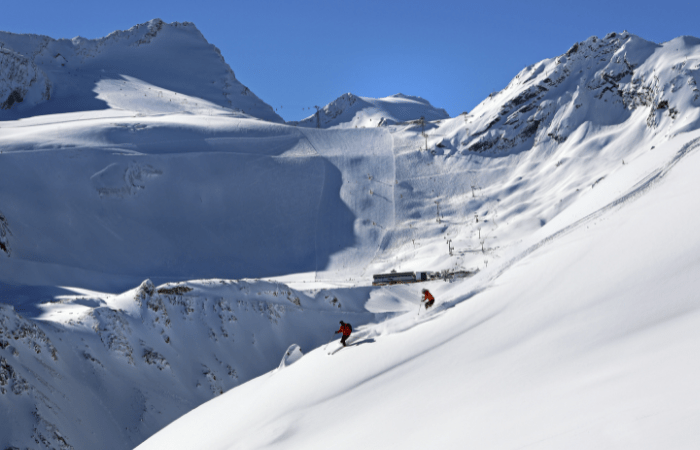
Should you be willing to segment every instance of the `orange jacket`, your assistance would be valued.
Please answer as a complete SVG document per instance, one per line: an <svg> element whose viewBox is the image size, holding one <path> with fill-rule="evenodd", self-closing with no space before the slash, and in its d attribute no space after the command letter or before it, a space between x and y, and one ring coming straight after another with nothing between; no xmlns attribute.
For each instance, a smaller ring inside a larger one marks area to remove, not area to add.
<svg viewBox="0 0 700 450"><path fill-rule="evenodd" d="M436 300L434 298L429 291L426 290L425 294L424 292L424 297L423 301L432 301Z"/></svg>
<svg viewBox="0 0 700 450"><path fill-rule="evenodd" d="M340 329L335 333L341 333L345 336L349 336L351 333L351 327L346 323L342 324L340 327Z"/></svg>

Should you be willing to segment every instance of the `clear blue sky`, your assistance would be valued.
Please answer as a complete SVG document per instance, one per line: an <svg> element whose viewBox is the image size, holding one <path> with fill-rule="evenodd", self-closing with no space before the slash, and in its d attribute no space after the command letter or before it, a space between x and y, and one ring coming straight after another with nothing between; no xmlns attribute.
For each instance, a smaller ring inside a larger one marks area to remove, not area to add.
<svg viewBox="0 0 700 450"><path fill-rule="evenodd" d="M13 32L44 34L55 38L102 37L117 29L126 29L157 17L167 22L193 21L208 40L219 48L239 80L280 113L285 120L296 120L311 114L302 108L326 104L346 92L369 97L381 97L398 93L424 97L453 116L472 108L493 91L500 90L523 68L540 60L564 53L573 43L595 35L602 37L609 32L626 30L648 40L662 42L681 35L700 36L700 1L532 1L459 1L303 0L261 0L248 2L205 0L124 0L109 2L90 0L0 0L0 30Z"/></svg>

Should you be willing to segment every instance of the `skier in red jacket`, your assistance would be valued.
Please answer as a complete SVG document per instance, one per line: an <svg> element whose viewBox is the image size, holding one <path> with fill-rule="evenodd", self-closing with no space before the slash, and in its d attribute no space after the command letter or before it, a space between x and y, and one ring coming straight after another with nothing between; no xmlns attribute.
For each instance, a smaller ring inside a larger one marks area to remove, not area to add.
<svg viewBox="0 0 700 450"><path fill-rule="evenodd" d="M425 306L426 310L433 305L435 300L431 293L426 289L422 289L423 298L422 298L421 302L426 301Z"/></svg>
<svg viewBox="0 0 700 450"><path fill-rule="evenodd" d="M340 322L340 326L339 330L335 332L335 334L342 333L341 343L345 346L346 346L346 342L345 342L350 335L352 331L352 328L350 324L345 322L341 320Z"/></svg>

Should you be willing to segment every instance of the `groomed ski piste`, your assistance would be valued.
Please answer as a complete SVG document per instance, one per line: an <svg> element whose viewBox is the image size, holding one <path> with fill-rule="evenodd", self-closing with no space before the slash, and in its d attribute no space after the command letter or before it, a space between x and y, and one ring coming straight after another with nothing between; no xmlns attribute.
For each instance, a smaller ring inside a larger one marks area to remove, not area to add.
<svg viewBox="0 0 700 450"><path fill-rule="evenodd" d="M167 24L156 20L98 40L55 41L45 37L2 34L0 101L12 102L0 115L0 349L0 448L147 449L429 448L586 449L594 448L691 449L700 441L699 329L700 248L698 184L700 165L700 39L683 37L658 45L625 32L575 43L565 54L530 66L470 112L450 119L424 99L402 95L373 99L346 94L303 122L286 124L245 86L192 24ZM472 278L371 287L373 273L471 270ZM341 349L337 331L339 319L353 324L349 346ZM421 288L428 288L437 299L431 310L420 309ZM200 80L191 82L187 68L198 63Z"/></svg>

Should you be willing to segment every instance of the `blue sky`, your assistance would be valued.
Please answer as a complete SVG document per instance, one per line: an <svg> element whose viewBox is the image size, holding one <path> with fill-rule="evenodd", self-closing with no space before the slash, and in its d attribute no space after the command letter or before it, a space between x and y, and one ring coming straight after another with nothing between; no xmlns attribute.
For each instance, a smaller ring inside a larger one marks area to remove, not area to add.
<svg viewBox="0 0 700 450"><path fill-rule="evenodd" d="M13 32L44 34L55 38L102 37L117 29L126 29L157 17L167 22L180 21L194 22L210 43L218 47L240 81L277 110L285 120L297 120L310 114L309 107L324 105L346 92L369 97L381 97L399 93L424 97L453 116L471 109L490 93L501 89L524 67L543 59L564 53L572 44L593 35L603 36L609 32L626 30L653 42L662 42L681 35L700 36L700 2L695 1L480 1L340 1L326 0L284 1L260 0L253 2L202 0L133 1L105 2L81 0L0 0L0 30Z"/></svg>

